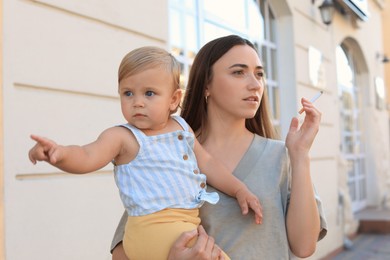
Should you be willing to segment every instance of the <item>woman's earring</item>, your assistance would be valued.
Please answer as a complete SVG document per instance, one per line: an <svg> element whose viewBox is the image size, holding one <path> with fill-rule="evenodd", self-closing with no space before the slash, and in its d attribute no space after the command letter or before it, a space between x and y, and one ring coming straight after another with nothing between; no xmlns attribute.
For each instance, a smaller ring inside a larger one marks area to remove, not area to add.
<svg viewBox="0 0 390 260"><path fill-rule="evenodd" d="M208 96L205 96L205 101L207 105L208 102Z"/></svg>

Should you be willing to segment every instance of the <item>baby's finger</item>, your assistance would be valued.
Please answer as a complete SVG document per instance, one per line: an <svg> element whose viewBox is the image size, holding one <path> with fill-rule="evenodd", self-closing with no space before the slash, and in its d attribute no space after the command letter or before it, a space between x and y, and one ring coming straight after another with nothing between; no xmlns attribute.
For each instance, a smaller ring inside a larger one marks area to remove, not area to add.
<svg viewBox="0 0 390 260"><path fill-rule="evenodd" d="M33 156L32 153L31 149L28 154L29 158L30 161L35 165L37 162Z"/></svg>
<svg viewBox="0 0 390 260"><path fill-rule="evenodd" d="M30 148L29 155L30 161L35 164L38 160L39 161L47 160L47 156L44 149L41 145L37 144L31 149Z"/></svg>
<svg viewBox="0 0 390 260"><path fill-rule="evenodd" d="M247 214L249 210L248 209L248 205L247 201L239 201L239 204L243 215L246 215Z"/></svg>
<svg viewBox="0 0 390 260"><path fill-rule="evenodd" d="M56 164L58 160L58 152L56 152L57 150L50 149L48 153L48 158L50 159L50 163L52 164Z"/></svg>
<svg viewBox="0 0 390 260"><path fill-rule="evenodd" d="M41 142L44 138L42 137L37 135L31 134L30 137L31 139L37 142Z"/></svg>
<svg viewBox="0 0 390 260"><path fill-rule="evenodd" d="M33 135L30 136L31 138L32 139L38 143L43 146L51 146L53 143L54 142L46 138L36 135L31 134Z"/></svg>
<svg viewBox="0 0 390 260"><path fill-rule="evenodd" d="M255 220L256 224L261 224L262 222L263 215L262 214L262 209L261 204L257 201L259 200L253 200L255 201L251 201L249 204L252 210L254 211L255 215Z"/></svg>

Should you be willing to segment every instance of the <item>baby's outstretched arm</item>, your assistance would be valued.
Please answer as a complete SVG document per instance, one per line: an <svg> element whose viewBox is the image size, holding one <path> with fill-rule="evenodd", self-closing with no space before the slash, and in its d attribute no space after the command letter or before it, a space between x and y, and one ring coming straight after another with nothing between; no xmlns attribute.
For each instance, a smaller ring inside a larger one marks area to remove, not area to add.
<svg viewBox="0 0 390 260"><path fill-rule="evenodd" d="M130 149L123 149L123 140L128 139L129 132L119 127L114 127L104 131L94 142L82 146L78 145L60 145L49 139L35 135L31 135L32 139L37 142L29 151L29 157L32 163L35 164L39 161L45 161L62 170L67 172L81 174L95 171L105 166L112 160L121 154L121 151L128 150Z"/></svg>
<svg viewBox="0 0 390 260"><path fill-rule="evenodd" d="M49 139L36 135L31 135L30 138L37 142L34 147L30 149L29 154L29 158L32 163L35 164L39 161L45 161L53 165L54 165L58 162L56 161L61 161L61 157L63 156L63 151L62 146L59 145L53 141Z"/></svg>

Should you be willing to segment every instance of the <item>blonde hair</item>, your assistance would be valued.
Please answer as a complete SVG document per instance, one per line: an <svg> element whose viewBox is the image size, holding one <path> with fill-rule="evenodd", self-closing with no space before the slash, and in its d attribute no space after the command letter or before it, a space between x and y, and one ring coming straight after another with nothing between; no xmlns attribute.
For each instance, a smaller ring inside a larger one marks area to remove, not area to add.
<svg viewBox="0 0 390 260"><path fill-rule="evenodd" d="M180 65L176 59L172 55L162 48L150 46L145 47L137 48L128 53L122 60L119 67L118 72L118 84L125 78L136 74L144 70L158 67L166 69L167 73L171 73L175 90L180 88Z"/></svg>
<svg viewBox="0 0 390 260"><path fill-rule="evenodd" d="M180 65L176 58L164 49L157 47L149 46L138 48L128 53L122 60L119 67L118 72L118 88L121 81L126 78L134 75L148 69L157 68L161 68L165 69L168 74L171 74L173 82L173 90L180 89ZM180 105L175 109L171 111L171 114L176 113Z"/></svg>

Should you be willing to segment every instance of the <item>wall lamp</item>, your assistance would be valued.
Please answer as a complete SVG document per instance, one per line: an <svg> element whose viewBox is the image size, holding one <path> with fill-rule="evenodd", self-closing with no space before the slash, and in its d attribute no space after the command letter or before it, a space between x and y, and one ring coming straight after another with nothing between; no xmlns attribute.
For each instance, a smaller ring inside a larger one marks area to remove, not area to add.
<svg viewBox="0 0 390 260"><path fill-rule="evenodd" d="M388 55L384 54L377 53L377 54L376 56L379 61L383 63L389 63L390 61L390 59L386 56Z"/></svg>
<svg viewBox="0 0 390 260"><path fill-rule="evenodd" d="M322 4L318 7L320 11L323 24L330 25L332 21L333 15L335 11L335 6L333 0L324 0ZM312 4L314 4L315 0L312 0Z"/></svg>

